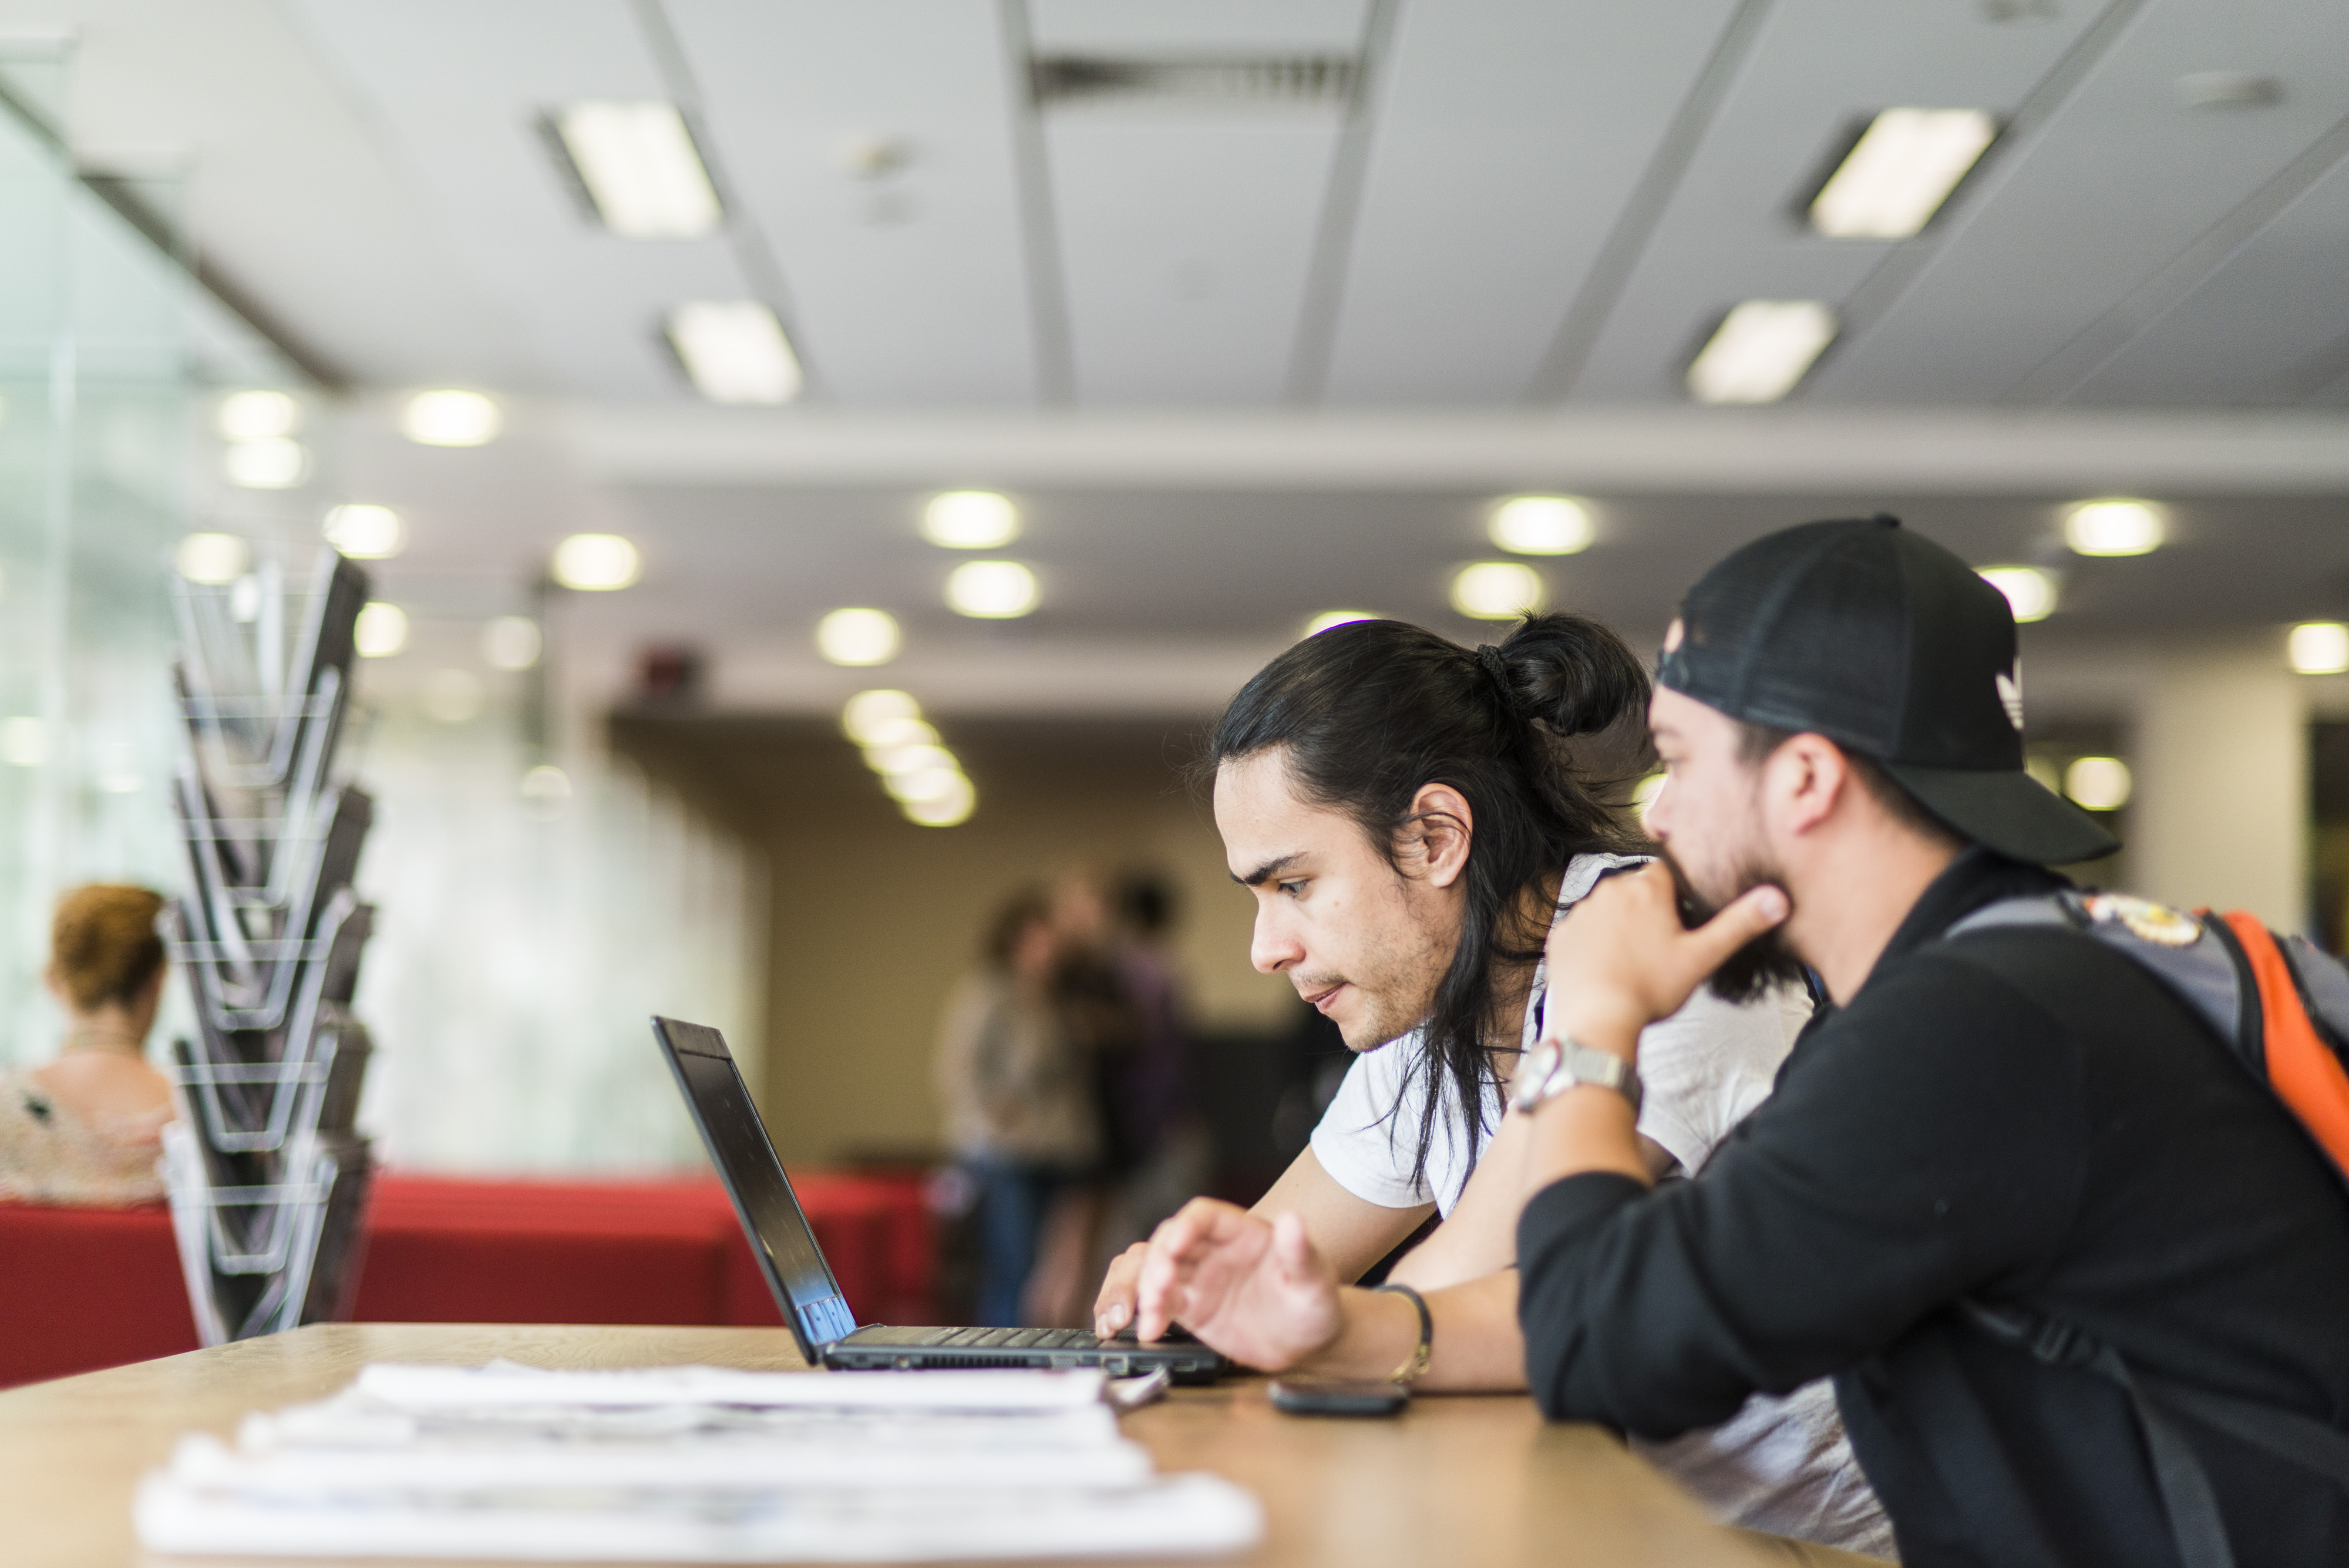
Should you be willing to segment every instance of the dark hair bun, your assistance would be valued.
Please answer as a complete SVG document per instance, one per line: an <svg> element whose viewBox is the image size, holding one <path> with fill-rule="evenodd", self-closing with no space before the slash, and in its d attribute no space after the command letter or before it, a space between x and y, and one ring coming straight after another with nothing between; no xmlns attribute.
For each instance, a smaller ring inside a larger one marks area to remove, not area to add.
<svg viewBox="0 0 2349 1568"><path fill-rule="evenodd" d="M1568 612L1527 616L1498 646L1514 699L1521 713L1544 722L1558 737L1599 733L1632 713L1643 716L1651 691L1646 667L1619 634L1594 619Z"/></svg>

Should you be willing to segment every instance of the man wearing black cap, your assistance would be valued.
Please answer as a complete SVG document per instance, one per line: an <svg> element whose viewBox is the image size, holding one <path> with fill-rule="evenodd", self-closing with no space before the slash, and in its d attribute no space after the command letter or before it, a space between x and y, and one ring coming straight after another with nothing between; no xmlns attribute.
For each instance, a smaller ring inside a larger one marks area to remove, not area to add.
<svg viewBox="0 0 2349 1568"><path fill-rule="evenodd" d="M1794 527L1736 551L1695 586L1667 638L1651 720L1670 778L1647 818L1712 920L1688 930L1664 867L1603 885L1554 934L1545 1044L1518 1070L1513 1111L1533 1122L1517 1259L1530 1383L1546 1412L1659 1437L1720 1418L1748 1396L1831 1374L1854 1449L1889 1510L1911 1568L2349 1563L2349 1495L2308 1457L2349 1426L2349 1199L2325 1156L2178 996L2133 959L2083 934L2044 927L1950 930L1984 906L2064 886L2043 867L2109 852L2112 840L2023 773L2014 626L2002 598L1951 554L1881 518ZM1775 1095L1724 1141L1697 1179L1651 1189L1615 1062L1636 1064L1638 1033L1711 977L1764 975L1799 961L1830 998L1784 1067ZM2312 1439L2298 1455L2274 1433L2294 1426Z"/></svg>

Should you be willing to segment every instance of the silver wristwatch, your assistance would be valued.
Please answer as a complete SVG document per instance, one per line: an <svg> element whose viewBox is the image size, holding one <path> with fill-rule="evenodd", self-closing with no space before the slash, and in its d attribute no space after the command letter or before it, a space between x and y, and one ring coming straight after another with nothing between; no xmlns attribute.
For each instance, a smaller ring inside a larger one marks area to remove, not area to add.
<svg viewBox="0 0 2349 1568"><path fill-rule="evenodd" d="M1511 1108L1522 1113L1529 1112L1577 1084L1588 1084L1611 1089L1626 1096L1636 1115L1641 1106L1642 1088L1636 1068L1618 1055L1582 1045L1577 1041L1541 1040L1520 1070Z"/></svg>

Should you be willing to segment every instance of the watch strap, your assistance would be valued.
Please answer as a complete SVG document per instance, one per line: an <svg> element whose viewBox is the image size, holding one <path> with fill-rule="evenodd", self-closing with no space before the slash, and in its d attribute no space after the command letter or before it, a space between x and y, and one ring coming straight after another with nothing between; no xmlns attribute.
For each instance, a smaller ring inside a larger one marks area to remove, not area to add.
<svg viewBox="0 0 2349 1568"><path fill-rule="evenodd" d="M1431 1358L1433 1328L1432 1314L1423 1297L1413 1287L1398 1282L1384 1282L1373 1287L1374 1292L1402 1295L1411 1302L1416 1312L1419 1328L1417 1343L1410 1356L1390 1375L1390 1381L1408 1386L1424 1373Z"/></svg>

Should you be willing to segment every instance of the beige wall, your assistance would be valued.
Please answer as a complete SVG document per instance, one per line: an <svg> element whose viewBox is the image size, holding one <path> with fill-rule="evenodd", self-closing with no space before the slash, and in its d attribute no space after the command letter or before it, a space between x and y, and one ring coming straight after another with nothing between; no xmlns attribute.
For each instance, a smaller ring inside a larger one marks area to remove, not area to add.
<svg viewBox="0 0 2349 1568"><path fill-rule="evenodd" d="M939 724L980 790L978 814L959 827L929 830L904 823L830 725L805 722L637 718L615 721L615 744L763 847L771 868L769 1001L762 1107L781 1156L797 1162L938 1144L941 1121L929 1075L935 1027L947 986L973 960L991 910L1012 889L1077 864L1158 867L1175 883L1181 898L1175 948L1199 1021L1207 1028L1278 1030L1296 1006L1290 987L1247 966L1252 898L1230 882L1206 805L1180 786L1175 771L1191 725Z"/></svg>
<svg viewBox="0 0 2349 1568"><path fill-rule="evenodd" d="M2307 694L2285 664L2280 637L2267 636L2243 642L2177 649L2157 659L2139 702L2133 754L2135 779L2129 851L2130 879L2145 896L2178 906L2249 909L2276 929L2297 932L2307 922L2309 786Z"/></svg>

